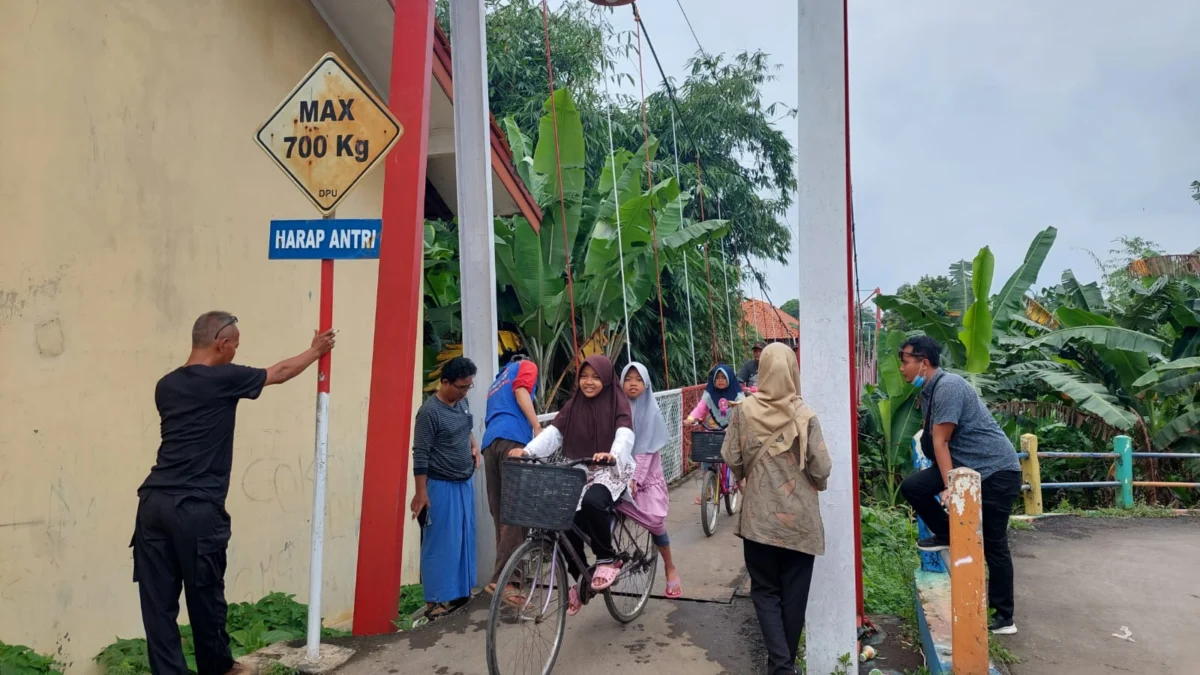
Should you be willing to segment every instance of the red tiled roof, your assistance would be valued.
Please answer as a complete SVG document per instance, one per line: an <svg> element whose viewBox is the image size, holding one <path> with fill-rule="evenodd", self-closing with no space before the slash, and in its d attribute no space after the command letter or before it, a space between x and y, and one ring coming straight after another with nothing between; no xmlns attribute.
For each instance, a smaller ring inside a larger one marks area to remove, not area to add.
<svg viewBox="0 0 1200 675"><path fill-rule="evenodd" d="M742 301L742 308L746 324L754 328L765 340L779 340L798 339L800 323L797 319L764 301L751 298Z"/></svg>

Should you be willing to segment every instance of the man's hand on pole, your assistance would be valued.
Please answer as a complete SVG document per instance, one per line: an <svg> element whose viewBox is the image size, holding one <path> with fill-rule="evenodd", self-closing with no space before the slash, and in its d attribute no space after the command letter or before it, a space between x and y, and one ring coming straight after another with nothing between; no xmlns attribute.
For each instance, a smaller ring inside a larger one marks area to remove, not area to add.
<svg viewBox="0 0 1200 675"><path fill-rule="evenodd" d="M323 332L314 331L314 336L311 345L311 349L315 351L318 356L322 356L332 350L335 345L335 337L338 330L330 329Z"/></svg>

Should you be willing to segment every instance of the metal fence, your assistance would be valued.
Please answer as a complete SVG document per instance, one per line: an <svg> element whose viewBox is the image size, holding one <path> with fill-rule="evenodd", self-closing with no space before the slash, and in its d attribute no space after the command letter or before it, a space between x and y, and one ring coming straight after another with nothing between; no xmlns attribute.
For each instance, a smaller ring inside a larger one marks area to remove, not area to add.
<svg viewBox="0 0 1200 675"><path fill-rule="evenodd" d="M1200 459L1200 453L1144 452L1133 452L1132 439L1126 435L1113 438L1113 452L1038 452L1038 436L1031 434L1021 436L1021 451L1017 454L1021 462L1024 483L1022 487L1027 515L1039 515L1043 514L1042 491L1048 489L1119 488L1117 503L1121 508L1132 508L1134 504L1134 487L1200 489L1200 483L1147 481L1134 481L1134 461L1140 459ZM1047 459L1104 459L1115 460L1114 481L1041 483L1040 461Z"/></svg>

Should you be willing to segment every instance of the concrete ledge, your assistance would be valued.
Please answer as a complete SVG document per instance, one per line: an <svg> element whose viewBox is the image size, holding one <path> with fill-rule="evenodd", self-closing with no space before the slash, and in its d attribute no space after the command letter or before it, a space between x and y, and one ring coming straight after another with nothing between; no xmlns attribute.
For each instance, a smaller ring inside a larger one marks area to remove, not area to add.
<svg viewBox="0 0 1200 675"><path fill-rule="evenodd" d="M931 675L952 675L952 617L950 583L950 574L929 572L919 569L915 572L914 585L914 598L919 632L926 663ZM993 664L989 664L989 675L1003 675L1002 671Z"/></svg>
<svg viewBox="0 0 1200 675"><path fill-rule="evenodd" d="M324 643L320 645L320 659L310 662L306 657L306 646L302 643L294 648L284 641L267 647L238 659L239 663L249 668L249 675L266 675L273 664L277 663L307 675L322 675L333 671L346 663L355 652L352 648Z"/></svg>

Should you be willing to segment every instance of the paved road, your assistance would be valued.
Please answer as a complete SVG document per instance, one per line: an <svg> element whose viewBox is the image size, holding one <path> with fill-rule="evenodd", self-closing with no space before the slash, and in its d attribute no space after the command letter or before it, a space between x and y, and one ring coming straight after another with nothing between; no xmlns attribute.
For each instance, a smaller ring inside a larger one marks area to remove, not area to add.
<svg viewBox="0 0 1200 675"><path fill-rule="evenodd" d="M1016 569L1017 636L999 639L1023 661L1009 667L1013 675L1095 675L1103 673L1129 673L1138 675L1200 673L1200 656L1195 649L1200 618L1200 517L1122 520L1055 517L1038 521L1036 531L1013 532L1012 543ZM1136 643L1111 637L1127 625Z"/></svg>
<svg viewBox="0 0 1200 675"><path fill-rule="evenodd" d="M579 616L568 619L567 631L554 671L574 675L650 674L657 675L744 675L759 671L765 662L753 610L748 600L734 597L744 578L740 541L733 535L733 521L722 513L715 537L705 538L699 522L699 507L692 505L699 489L694 481L688 481L673 491L669 526L673 550L684 581L685 599L676 602L661 598L663 573L659 570L656 594L639 620L623 627L610 617L601 601L590 603ZM484 650L488 596L482 596L454 616L414 632L351 641L360 651L338 671L340 675L392 675L398 673L428 673L440 675L487 675Z"/></svg>

